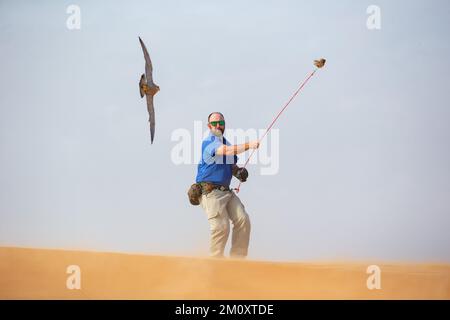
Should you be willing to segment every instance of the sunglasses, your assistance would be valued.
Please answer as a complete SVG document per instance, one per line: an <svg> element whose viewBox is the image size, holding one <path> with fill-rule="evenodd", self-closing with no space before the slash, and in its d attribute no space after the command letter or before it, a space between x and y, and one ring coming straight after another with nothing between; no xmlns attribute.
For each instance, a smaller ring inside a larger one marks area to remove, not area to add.
<svg viewBox="0 0 450 320"><path fill-rule="evenodd" d="M225 125L225 121L223 120L219 120L221 121L211 121L210 123L213 127L217 126L218 123L220 126L224 126Z"/></svg>

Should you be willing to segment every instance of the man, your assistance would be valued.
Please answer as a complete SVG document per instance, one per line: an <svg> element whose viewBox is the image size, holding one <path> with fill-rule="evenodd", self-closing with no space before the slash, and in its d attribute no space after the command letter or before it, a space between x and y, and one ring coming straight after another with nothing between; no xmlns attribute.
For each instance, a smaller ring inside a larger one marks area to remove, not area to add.
<svg viewBox="0 0 450 320"><path fill-rule="evenodd" d="M247 257L251 225L249 217L242 203L235 193L230 190L229 186L233 175L237 177L241 182L245 182L248 176L248 171L244 168L240 168L236 165L237 161L237 155L251 149L256 149L260 146L258 141L237 145L230 145L223 135L225 131L225 120L223 115L219 112L213 112L208 117L208 126L210 133L206 139L202 142L202 158L198 166L198 170L196 182L200 184L202 194L199 200L202 207L206 213L210 227L210 255L213 257L223 257L225 246L230 232L229 219L233 222L232 244L230 252L230 256L234 258L243 258Z"/></svg>

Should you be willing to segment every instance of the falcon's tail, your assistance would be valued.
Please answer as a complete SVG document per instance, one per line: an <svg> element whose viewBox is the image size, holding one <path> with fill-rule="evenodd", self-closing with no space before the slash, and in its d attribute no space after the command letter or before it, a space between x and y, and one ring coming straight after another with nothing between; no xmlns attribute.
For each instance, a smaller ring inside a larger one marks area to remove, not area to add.
<svg viewBox="0 0 450 320"><path fill-rule="evenodd" d="M139 84L140 94L141 98L143 98L145 94L144 87L145 84L146 86L145 74L142 74L140 79Z"/></svg>

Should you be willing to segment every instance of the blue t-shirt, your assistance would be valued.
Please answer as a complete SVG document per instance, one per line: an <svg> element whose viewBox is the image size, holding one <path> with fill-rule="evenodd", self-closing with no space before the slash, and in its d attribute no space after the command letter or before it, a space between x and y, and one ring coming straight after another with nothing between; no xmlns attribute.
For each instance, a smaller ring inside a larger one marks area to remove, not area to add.
<svg viewBox="0 0 450 320"><path fill-rule="evenodd" d="M198 171L196 179L196 183L203 182L208 182L229 187L232 177L232 166L237 163L238 157L235 155L229 156L221 155L216 155L216 150L224 144L228 146L230 145L224 137L222 143L221 139L210 133L208 137L202 142L202 155L200 163L198 165Z"/></svg>

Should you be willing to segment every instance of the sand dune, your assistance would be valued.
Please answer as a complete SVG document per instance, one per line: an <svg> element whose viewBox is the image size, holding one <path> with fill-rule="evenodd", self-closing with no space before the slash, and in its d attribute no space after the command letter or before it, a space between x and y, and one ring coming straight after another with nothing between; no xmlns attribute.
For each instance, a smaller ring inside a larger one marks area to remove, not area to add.
<svg viewBox="0 0 450 320"><path fill-rule="evenodd" d="M381 269L381 289L368 290L366 283L367 279L370 275L365 272L369 264L355 263L288 263L255 261L221 260L206 258L136 255L128 254L16 248L0 247L0 299L7 299L450 299L450 265L436 264L431 265L377 264ZM68 289L66 283L71 274L65 273L70 265L80 266L80 277L81 289Z"/></svg>

